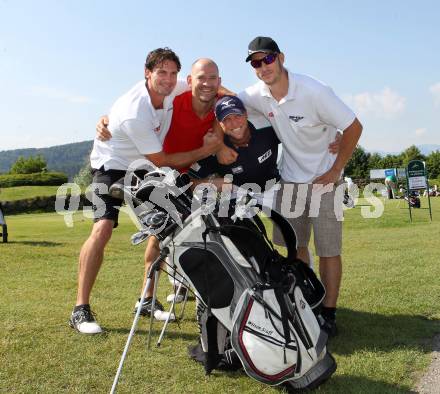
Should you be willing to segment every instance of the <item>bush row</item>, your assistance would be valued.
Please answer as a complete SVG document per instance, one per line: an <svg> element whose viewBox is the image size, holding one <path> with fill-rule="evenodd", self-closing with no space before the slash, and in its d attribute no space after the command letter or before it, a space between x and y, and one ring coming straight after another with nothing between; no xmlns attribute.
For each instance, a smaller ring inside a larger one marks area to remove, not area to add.
<svg viewBox="0 0 440 394"><path fill-rule="evenodd" d="M57 186L67 182L68 180L67 175L63 173L59 172L40 172L42 173L24 174L6 174L0 175L0 187L28 186L43 185L52 185Z"/></svg>
<svg viewBox="0 0 440 394"><path fill-rule="evenodd" d="M5 201L1 202L2 210L5 215L9 215L22 213L43 212L55 212L55 206L56 196L46 196L44 197L38 197L26 199L11 201ZM89 207L91 203L86 199L84 195L81 195L80 200L79 208L80 210L84 205ZM70 196L67 196L65 204L65 209L68 209L70 201Z"/></svg>

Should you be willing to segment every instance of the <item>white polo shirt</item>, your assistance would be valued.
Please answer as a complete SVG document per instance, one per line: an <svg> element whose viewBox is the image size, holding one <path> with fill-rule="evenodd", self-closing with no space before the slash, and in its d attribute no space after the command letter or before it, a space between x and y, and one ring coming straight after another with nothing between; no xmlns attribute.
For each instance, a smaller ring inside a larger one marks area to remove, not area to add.
<svg viewBox="0 0 440 394"><path fill-rule="evenodd" d="M281 177L285 180L290 182L309 183L330 169L337 156L328 152L328 144L334 140L337 130L344 130L355 120L355 115L351 109L337 97L331 88L309 76L288 72L289 86L287 95L278 102L272 96L268 86L262 80L238 94L246 106L263 114L271 123L282 143L283 148L280 167Z"/></svg>
<svg viewBox="0 0 440 394"><path fill-rule="evenodd" d="M186 81L178 81L175 88L170 95L165 97L162 109L156 110L153 106L144 80L139 82L131 89L117 100L112 107L109 114L109 130L112 134L112 138L107 141L101 141L95 138L92 152L90 158L92 168L98 169L104 166L105 170L113 169L126 170L133 161L144 158L144 155L155 153L162 151L162 144L171 123L174 97L189 89Z"/></svg>

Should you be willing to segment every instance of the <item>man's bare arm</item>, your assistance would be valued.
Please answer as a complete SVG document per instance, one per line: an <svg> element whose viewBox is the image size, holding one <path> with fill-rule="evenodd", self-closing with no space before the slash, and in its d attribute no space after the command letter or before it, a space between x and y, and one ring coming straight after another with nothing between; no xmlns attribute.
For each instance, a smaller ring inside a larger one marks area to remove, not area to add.
<svg viewBox="0 0 440 394"><path fill-rule="evenodd" d="M218 90L218 96L226 96L224 95L232 96L236 96L237 94L235 92L231 91L222 85L221 85Z"/></svg>
<svg viewBox="0 0 440 394"><path fill-rule="evenodd" d="M168 154L163 151L151 154L145 155L147 159L157 166L162 167L167 166L176 169L187 167L195 162L207 157L208 156L217 152L221 146L222 142L221 137L217 134L209 132L204 137L203 142L204 140L203 146L197 149L190 151Z"/></svg>

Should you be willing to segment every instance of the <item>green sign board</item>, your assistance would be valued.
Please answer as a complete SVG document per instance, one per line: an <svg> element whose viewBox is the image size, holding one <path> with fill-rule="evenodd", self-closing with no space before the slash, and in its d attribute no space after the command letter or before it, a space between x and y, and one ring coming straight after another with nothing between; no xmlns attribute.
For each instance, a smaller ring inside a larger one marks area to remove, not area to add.
<svg viewBox="0 0 440 394"><path fill-rule="evenodd" d="M407 175L408 191L408 197L407 195L408 204L410 219L412 221L411 205L410 201L411 195L411 191L414 190L426 189L428 192L428 197L429 211L431 222L432 220L432 213L429 192L429 185L426 172L425 163L420 160L413 160L409 162L406 171Z"/></svg>
<svg viewBox="0 0 440 394"><path fill-rule="evenodd" d="M407 167L408 184L410 190L415 190L422 189L427 187L427 183L425 165L424 161L418 160L414 160L409 163Z"/></svg>

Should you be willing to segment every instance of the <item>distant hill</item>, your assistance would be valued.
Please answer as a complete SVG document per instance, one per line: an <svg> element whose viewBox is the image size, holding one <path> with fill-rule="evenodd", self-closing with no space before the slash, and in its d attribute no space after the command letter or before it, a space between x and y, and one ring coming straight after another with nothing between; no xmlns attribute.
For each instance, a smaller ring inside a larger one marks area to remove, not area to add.
<svg viewBox="0 0 440 394"><path fill-rule="evenodd" d="M0 173L8 172L12 164L16 161L19 156L30 157L28 156L42 155L47 160L48 170L60 171L66 173L71 181L88 159L93 145L93 141L84 141L82 142L62 145L45 148L34 148L20 149L4 151L0 151Z"/></svg>

